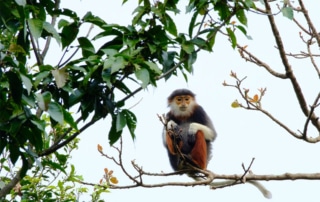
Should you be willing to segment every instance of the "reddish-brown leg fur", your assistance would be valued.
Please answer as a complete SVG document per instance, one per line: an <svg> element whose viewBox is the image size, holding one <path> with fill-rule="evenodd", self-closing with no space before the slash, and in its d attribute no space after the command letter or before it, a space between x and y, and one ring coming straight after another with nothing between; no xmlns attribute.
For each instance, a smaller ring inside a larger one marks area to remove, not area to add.
<svg viewBox="0 0 320 202"><path fill-rule="evenodd" d="M173 155L177 154L176 153L175 151L173 142L169 134L168 133L167 131L166 137L166 141L169 152Z"/></svg>
<svg viewBox="0 0 320 202"><path fill-rule="evenodd" d="M179 144L177 145L179 149L181 149L183 145L183 143L184 142L180 141L177 143L174 142L168 133L166 135L166 141L168 148L169 152L173 155L176 155L177 154L175 144Z"/></svg>
<svg viewBox="0 0 320 202"><path fill-rule="evenodd" d="M197 131L197 132L195 135L195 144L191 152L191 157L195 164L199 166L198 167L202 169L206 169L207 165L207 145L205 140L204 133L201 131Z"/></svg>

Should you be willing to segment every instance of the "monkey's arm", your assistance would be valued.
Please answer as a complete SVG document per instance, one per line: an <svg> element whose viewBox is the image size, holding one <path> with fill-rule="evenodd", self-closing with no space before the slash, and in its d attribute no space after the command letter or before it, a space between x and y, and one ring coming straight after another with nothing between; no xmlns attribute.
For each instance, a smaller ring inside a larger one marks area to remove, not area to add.
<svg viewBox="0 0 320 202"><path fill-rule="evenodd" d="M199 131L202 131L204 134L205 139L209 141L213 141L214 140L216 136L215 131L214 131L210 128L202 124L196 123L191 123L189 127L189 134L196 134L198 130Z"/></svg>

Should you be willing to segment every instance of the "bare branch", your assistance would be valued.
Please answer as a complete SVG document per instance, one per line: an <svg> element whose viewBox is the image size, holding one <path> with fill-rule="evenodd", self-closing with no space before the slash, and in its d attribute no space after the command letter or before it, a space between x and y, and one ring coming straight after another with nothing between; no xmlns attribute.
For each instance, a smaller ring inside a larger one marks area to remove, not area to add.
<svg viewBox="0 0 320 202"><path fill-rule="evenodd" d="M268 15L268 17L271 27L273 33L276 41L281 59L286 71L286 75L290 80L294 90L301 109L305 116L309 116L309 109L308 109L306 101L300 86L293 72L291 65L290 65L286 56L285 50L280 34L277 27L273 16L272 15ZM317 129L320 133L320 123L317 117L313 112L310 119L312 123ZM271 9L269 4L267 0L264 0L267 12L271 14Z"/></svg>
<svg viewBox="0 0 320 202"><path fill-rule="evenodd" d="M242 85L241 87L242 81L245 79L239 79L236 74L237 73L231 72L231 76L236 79L236 85L227 84L225 81L223 84L225 86L232 87L236 88L243 99L246 103L246 106L242 105L243 104L239 103L239 106L245 109L250 110L260 111L282 128L295 138L304 140L307 142L312 143L316 143L320 141L320 135L315 138L311 137L308 137L307 134L299 134L290 129L288 126L276 118L266 110L262 108L261 103L261 99L265 92L265 88L264 90L260 90L261 94L259 100L256 102L251 102L252 98L248 95L248 89L243 89L242 91ZM313 106L310 111L310 115L308 117L307 122L311 121L311 117L314 113L313 114L314 109L319 105L320 94L315 100ZM308 123L305 123L305 128L307 127ZM306 128L305 131L306 133Z"/></svg>
<svg viewBox="0 0 320 202"><path fill-rule="evenodd" d="M256 181L268 181L275 180L273 181L292 180L320 180L320 173L283 173L285 174L273 175L261 175L251 174L246 176L246 180L249 181L253 180ZM236 180L240 180L242 176L243 175L231 175L215 174L215 179L223 179Z"/></svg>
<svg viewBox="0 0 320 202"><path fill-rule="evenodd" d="M308 117L307 118L304 128L302 135L304 139L307 139L307 131L309 123L311 119L311 117L315 109L315 108L319 106L320 93L318 93L318 95L315 100L312 106L310 106L310 112Z"/></svg>
<svg viewBox="0 0 320 202"><path fill-rule="evenodd" d="M43 59L44 59L49 49L52 37L50 36L48 36L48 37L45 44L44 48L41 55ZM53 28L55 26L58 15L52 15L51 24ZM56 10L59 9L60 5L60 0L55 0L55 8Z"/></svg>
<svg viewBox="0 0 320 202"><path fill-rule="evenodd" d="M298 0L300 5L301 11L303 13L306 20L310 29L311 29L313 37L315 37L317 41L319 48L320 46L320 36L312 22L308 14L308 11L306 9L302 0Z"/></svg>
<svg viewBox="0 0 320 202"><path fill-rule="evenodd" d="M312 53L311 50L310 45L311 47L311 43L309 43L311 42L307 43L307 49L309 54L308 54L310 57L311 63L313 66L317 73L319 78L320 78L320 70L315 61Z"/></svg>
<svg viewBox="0 0 320 202"><path fill-rule="evenodd" d="M242 58L246 60L264 68L265 69L272 75L279 78L284 79L288 78L287 75L280 73L279 73L275 71L266 63L262 61L258 58L248 51L247 51L245 47L241 46L238 43L237 46L239 50L239 52Z"/></svg>

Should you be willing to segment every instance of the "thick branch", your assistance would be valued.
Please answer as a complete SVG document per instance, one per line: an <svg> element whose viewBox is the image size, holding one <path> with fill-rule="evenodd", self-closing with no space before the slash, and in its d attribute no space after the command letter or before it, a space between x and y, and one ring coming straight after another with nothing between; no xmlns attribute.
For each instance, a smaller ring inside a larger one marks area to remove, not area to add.
<svg viewBox="0 0 320 202"><path fill-rule="evenodd" d="M1 189L0 190L0 199L4 197L8 194L9 194L11 190L15 187L18 182L20 181L21 177L20 178L22 167L16 174L11 181L7 184Z"/></svg>
<svg viewBox="0 0 320 202"><path fill-rule="evenodd" d="M292 180L320 180L320 173L283 173L285 174L275 175L261 175L251 174L246 176L246 181L252 181L250 180L257 181L269 181ZM215 174L215 179L223 179L236 180L240 180L242 176L243 175L231 175Z"/></svg>
<svg viewBox="0 0 320 202"><path fill-rule="evenodd" d="M276 41L281 59L286 71L286 73L291 82L297 98L301 109L305 116L308 117L309 115L309 110L305 99L300 86L293 72L291 65L290 65L286 56L285 50L279 31L277 27L273 16L268 14L268 17L271 27L273 33ZM319 132L320 130L320 124L316 115L313 112L310 119L312 123L317 129ZM267 12L271 14L271 9L269 4L267 0L264 0Z"/></svg>

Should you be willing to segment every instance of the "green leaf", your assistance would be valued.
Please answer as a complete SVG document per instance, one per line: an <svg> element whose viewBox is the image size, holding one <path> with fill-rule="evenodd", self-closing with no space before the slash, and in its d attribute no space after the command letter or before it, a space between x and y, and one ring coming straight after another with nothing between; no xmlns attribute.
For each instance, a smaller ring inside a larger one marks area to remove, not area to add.
<svg viewBox="0 0 320 202"><path fill-rule="evenodd" d="M134 113L133 113L129 110L123 110L124 115L125 113L126 121L127 125L132 138L133 139L135 139L135 132L134 134L136 127L137 123L137 119Z"/></svg>
<svg viewBox="0 0 320 202"><path fill-rule="evenodd" d="M51 99L51 93L46 91L47 92L45 92L41 94L42 93L37 93L36 96L36 98L38 102L38 106L39 106L41 110L46 111L48 110L48 104L50 103Z"/></svg>
<svg viewBox="0 0 320 202"><path fill-rule="evenodd" d="M44 132L45 131L45 127L46 125L45 121L34 118L32 120L31 118L31 123L32 123L40 130Z"/></svg>
<svg viewBox="0 0 320 202"><path fill-rule="evenodd" d="M171 34L175 36L177 36L177 29L175 24L171 17L167 14L165 14L165 29Z"/></svg>
<svg viewBox="0 0 320 202"><path fill-rule="evenodd" d="M138 13L133 17L132 24L132 25L136 25L141 19L142 17L146 12L145 8L146 9L144 6L139 6L132 12L134 13Z"/></svg>
<svg viewBox="0 0 320 202"><path fill-rule="evenodd" d="M151 71L152 71L158 75L162 74L161 73L161 69L157 66L157 64L152 62L146 61L143 63L147 64Z"/></svg>
<svg viewBox="0 0 320 202"><path fill-rule="evenodd" d="M50 102L48 105L48 112L51 118L52 118L56 121L61 124L63 124L64 120L64 114L62 108L58 103L54 102Z"/></svg>
<svg viewBox="0 0 320 202"><path fill-rule="evenodd" d="M61 38L59 34L55 28L49 23L47 22L43 22L43 29L45 30L52 35L52 36L57 42L59 45L61 42Z"/></svg>
<svg viewBox="0 0 320 202"><path fill-rule="evenodd" d="M80 37L79 39L78 37L78 41L80 45L82 52L83 57L88 57L94 54L95 54L95 49L91 42L87 39L89 38L84 37Z"/></svg>
<svg viewBox="0 0 320 202"><path fill-rule="evenodd" d="M24 94L22 96L22 100L25 101L23 102L33 108L35 107L35 99L33 95L27 96Z"/></svg>
<svg viewBox="0 0 320 202"><path fill-rule="evenodd" d="M293 10L292 7L285 7L281 9L281 11L283 15L284 16L291 20L293 20L294 16Z"/></svg>
<svg viewBox="0 0 320 202"><path fill-rule="evenodd" d="M111 66L111 73L114 73L120 70L121 69L123 69L127 63L124 59L125 58L118 56L120 57L116 57L112 65Z"/></svg>
<svg viewBox="0 0 320 202"><path fill-rule="evenodd" d="M166 71L164 70L170 70L168 69L172 68L173 64L174 64L174 60L176 53L177 52L169 51L170 52L163 51L162 54L162 63L164 71L165 73Z"/></svg>
<svg viewBox="0 0 320 202"><path fill-rule="evenodd" d="M192 52L192 53L188 55L188 58L186 68L188 72L192 73L193 71L193 65L197 58L197 54L196 52Z"/></svg>
<svg viewBox="0 0 320 202"><path fill-rule="evenodd" d="M8 78L9 86L13 100L17 103L19 104L21 102L23 86L22 87L22 83L18 75L12 71L9 71L5 73Z"/></svg>
<svg viewBox="0 0 320 202"><path fill-rule="evenodd" d="M215 43L215 40L217 32L218 31L214 30L212 31L207 35L208 43L208 47L211 52Z"/></svg>
<svg viewBox="0 0 320 202"><path fill-rule="evenodd" d="M57 87L60 88L64 87L67 81L68 77L68 72L66 71L67 67L66 65L64 68L59 69L55 69L51 71L52 75L54 76Z"/></svg>
<svg viewBox="0 0 320 202"><path fill-rule="evenodd" d="M183 47L181 48L189 54L191 54L194 50L194 44L193 43L189 41L184 41L186 42L183 42L181 46Z"/></svg>
<svg viewBox="0 0 320 202"><path fill-rule="evenodd" d="M60 19L58 23L58 27L59 29L66 26L70 24L67 20L63 19Z"/></svg>
<svg viewBox="0 0 320 202"><path fill-rule="evenodd" d="M192 39L192 43L193 43L199 47L200 48L206 50L210 50L206 41L203 39L199 37L198 37L194 39Z"/></svg>
<svg viewBox="0 0 320 202"><path fill-rule="evenodd" d="M232 101L231 107L233 108L237 108L241 106L240 105L238 101L236 99L233 103Z"/></svg>
<svg viewBox="0 0 320 202"><path fill-rule="evenodd" d="M78 34L79 30L78 25L75 23L71 23L71 24L64 26L62 30L61 37L62 44L62 48L64 48L68 46L74 41Z"/></svg>
<svg viewBox="0 0 320 202"><path fill-rule="evenodd" d="M150 75L148 70L144 68L140 68L142 69L137 69L139 70L135 71L135 74L138 80L139 79L141 82L142 80L142 85L141 83L142 88L146 88L148 85L150 81Z"/></svg>
<svg viewBox="0 0 320 202"><path fill-rule="evenodd" d="M38 19L28 19L28 25L31 33L33 37L37 39L41 37L41 35L43 28L43 24L44 24L42 20Z"/></svg>
<svg viewBox="0 0 320 202"><path fill-rule="evenodd" d="M35 76L35 79L34 83L35 87L37 87L41 81L49 76L50 72L50 71L39 70L41 71L37 74L33 76Z"/></svg>
<svg viewBox="0 0 320 202"><path fill-rule="evenodd" d="M25 86L27 90L29 96L32 86L33 86L30 78L26 76L21 73L20 72L20 76L22 80L22 81Z"/></svg>
<svg viewBox="0 0 320 202"><path fill-rule="evenodd" d="M11 43L8 50L11 52L17 53L21 53L26 54L26 52L23 47L17 44Z"/></svg>
<svg viewBox="0 0 320 202"><path fill-rule="evenodd" d="M112 118L112 125L110 130L109 133L108 137L110 145L113 145L120 137L122 133L122 130L118 131L117 130L117 118L118 120L117 116L116 116Z"/></svg>
<svg viewBox="0 0 320 202"><path fill-rule="evenodd" d="M71 114L72 113L70 113L66 110L63 108L62 107L63 113L64 121L67 123L73 128L77 130L78 130L77 124L74 120Z"/></svg>
<svg viewBox="0 0 320 202"><path fill-rule="evenodd" d="M241 23L246 26L247 26L247 18L245 14L244 9L239 9L238 11L237 9L236 16L237 18L240 22Z"/></svg>
<svg viewBox="0 0 320 202"><path fill-rule="evenodd" d="M230 38L232 45L233 48L235 48L237 44L237 40L235 35L233 31L229 28L225 28L227 29L227 32Z"/></svg>
<svg viewBox="0 0 320 202"><path fill-rule="evenodd" d="M20 152L19 153L19 148L16 144L12 143L10 143L9 145L8 143L9 151L9 156L12 163L14 165L18 159Z"/></svg>
<svg viewBox="0 0 320 202"><path fill-rule="evenodd" d="M117 114L116 125L116 130L117 132L122 131L124 127L125 127L127 123L126 124L126 119L125 115L123 111L121 111L121 112Z"/></svg>
<svg viewBox="0 0 320 202"><path fill-rule="evenodd" d="M102 19L99 17L92 15L92 13L91 12L87 12L83 18L84 23L85 22L89 22L100 27L104 27L102 26L106 25L106 22Z"/></svg>
<svg viewBox="0 0 320 202"><path fill-rule="evenodd" d="M33 145L36 149L36 151L38 151L42 150L43 145L42 132L44 132L43 130L39 130L39 128L34 125L27 125L29 126L24 126L21 130L23 134L24 137L25 135L30 142L32 146ZM28 153L33 154L32 156L33 156L37 155L35 154L30 150L31 152Z"/></svg>
<svg viewBox="0 0 320 202"><path fill-rule="evenodd" d="M247 8L254 8L255 10L256 7L253 0L245 0L245 2L244 2Z"/></svg>
<svg viewBox="0 0 320 202"><path fill-rule="evenodd" d="M26 3L26 0L15 0L16 3L20 6L21 6L25 7Z"/></svg>
<svg viewBox="0 0 320 202"><path fill-rule="evenodd" d="M214 9L214 10L218 11L218 16L219 14L220 18L221 21L228 20L229 16L230 18L231 12L229 8L227 3L224 2L226 1L219 1L215 4Z"/></svg>

